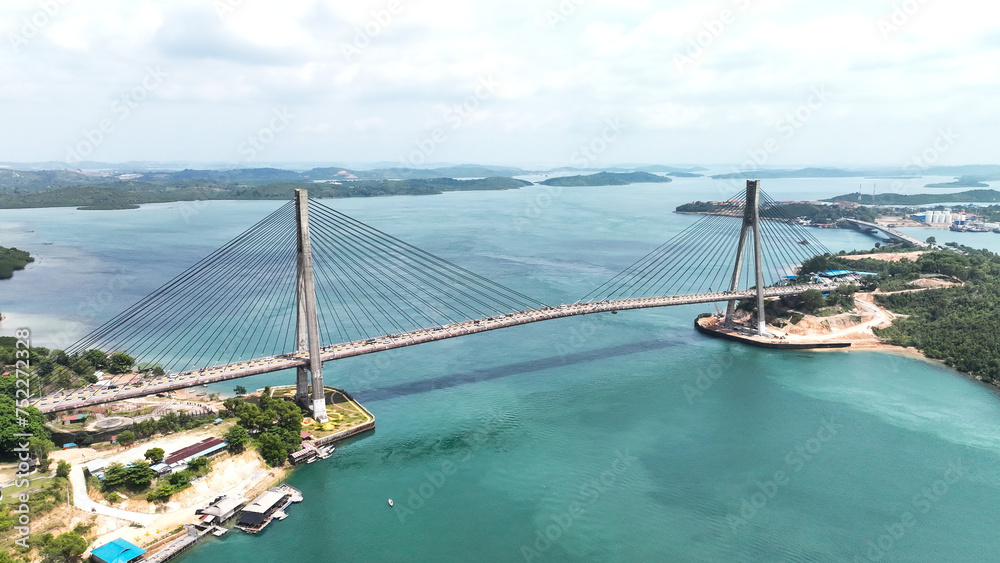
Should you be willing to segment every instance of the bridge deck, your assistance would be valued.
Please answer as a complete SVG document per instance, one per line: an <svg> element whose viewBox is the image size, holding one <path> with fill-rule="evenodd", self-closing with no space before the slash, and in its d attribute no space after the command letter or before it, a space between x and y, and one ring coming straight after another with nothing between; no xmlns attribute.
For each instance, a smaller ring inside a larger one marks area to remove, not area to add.
<svg viewBox="0 0 1000 563"><path fill-rule="evenodd" d="M717 292L671 296L578 303L524 311L368 339L326 346L321 349L321 361L325 362L520 325L560 318L606 312L725 301L754 298L756 293L753 289L731 292ZM100 389L92 387L62 391L33 400L31 404L43 412L55 412L141 397L200 385L214 383L308 365L308 353L298 352L255 359L157 377L150 377L114 388ZM764 297L777 297L797 294L809 289L829 290L830 286L821 284L805 284L790 286L765 288Z"/></svg>
<svg viewBox="0 0 1000 563"><path fill-rule="evenodd" d="M929 244L899 231L885 226L855 219L849 219L845 218L844 220L859 227L875 229L883 233L889 237L907 242L919 247L926 247L930 246Z"/></svg>

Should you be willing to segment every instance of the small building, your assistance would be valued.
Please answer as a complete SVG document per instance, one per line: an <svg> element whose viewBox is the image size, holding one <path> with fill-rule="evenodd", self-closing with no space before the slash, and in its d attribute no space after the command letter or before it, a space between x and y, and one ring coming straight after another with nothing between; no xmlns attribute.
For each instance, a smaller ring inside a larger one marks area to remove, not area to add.
<svg viewBox="0 0 1000 563"><path fill-rule="evenodd" d="M217 498L205 508L197 510L196 513L202 515L196 527L204 527L222 524L233 517L246 503L247 499L239 496L231 497L224 495Z"/></svg>
<svg viewBox="0 0 1000 563"><path fill-rule="evenodd" d="M93 476L103 479L105 471L109 464L108 460L101 458L96 458L86 463L85 466L86 470Z"/></svg>
<svg viewBox="0 0 1000 563"><path fill-rule="evenodd" d="M163 476L172 473L172 468L168 465L162 462L150 465L150 469L156 472L158 476Z"/></svg>
<svg viewBox="0 0 1000 563"><path fill-rule="evenodd" d="M92 562L100 563L130 563L143 560L142 557L146 550L121 538L119 538L107 544L98 547L92 550L91 555Z"/></svg>
<svg viewBox="0 0 1000 563"><path fill-rule="evenodd" d="M87 419L88 415L81 413L83 414L70 415L59 418L63 425L76 423L79 422L83 422Z"/></svg>
<svg viewBox="0 0 1000 563"><path fill-rule="evenodd" d="M838 282L857 282L863 277L876 276L877 273L846 270L829 270L816 274L821 278Z"/></svg>
<svg viewBox="0 0 1000 563"><path fill-rule="evenodd" d="M314 458L318 457L318 453L316 449L312 447L303 447L303 448L289 455L289 460L294 466L305 462L308 462Z"/></svg>
<svg viewBox="0 0 1000 563"><path fill-rule="evenodd" d="M166 465L174 467L187 464L191 460L195 458L204 456L209 457L218 453L224 450L228 443L217 437L210 437L174 452L165 457L163 461Z"/></svg>
<svg viewBox="0 0 1000 563"><path fill-rule="evenodd" d="M301 430L300 433L300 439L303 441L308 441L313 439L313 435L309 432L305 430Z"/></svg>
<svg viewBox="0 0 1000 563"><path fill-rule="evenodd" d="M273 489L264 492L242 510L237 523L237 527L250 533L255 533L259 531L270 522L271 517L289 501L291 495Z"/></svg>

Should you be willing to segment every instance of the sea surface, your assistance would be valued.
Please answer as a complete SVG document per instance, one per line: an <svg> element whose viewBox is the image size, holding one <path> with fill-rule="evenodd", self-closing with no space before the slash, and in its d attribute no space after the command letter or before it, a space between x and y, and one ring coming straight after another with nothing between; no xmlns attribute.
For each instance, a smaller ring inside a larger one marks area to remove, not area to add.
<svg viewBox="0 0 1000 563"><path fill-rule="evenodd" d="M332 458L294 470L289 482L303 491L305 500L257 537L237 532L207 540L177 560L184 563L232 561L997 561L1000 553L996 516L1000 501L1000 399L993 391L933 362L873 351L775 352L707 338L692 331L692 318L716 307L710 304L555 320L326 364L327 382L351 390L377 417L377 431L341 444ZM555 189L538 186L502 192L461 192L432 196L332 200L325 203L405 240L551 305L573 302L697 219L671 211L690 199L720 199L739 193L741 184L693 177L668 184ZM148 205L127 211L0 210L0 245L28 249L38 261L0 285L3 334L28 325L37 344L62 348L277 208L282 202L221 202ZM871 187L872 179L763 180L762 188L778 200L818 199ZM1000 235L914 229L915 236L1000 250ZM876 239L851 230L815 230L830 250L870 248ZM292 374L281 373L241 380L248 389L293 381ZM926 192L922 184L945 179L902 180L896 191Z"/></svg>

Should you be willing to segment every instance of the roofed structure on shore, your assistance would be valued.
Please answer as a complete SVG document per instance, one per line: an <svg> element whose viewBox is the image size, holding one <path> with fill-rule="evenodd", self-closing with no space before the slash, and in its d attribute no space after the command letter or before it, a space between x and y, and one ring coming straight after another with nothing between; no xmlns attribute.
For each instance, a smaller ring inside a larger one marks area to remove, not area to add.
<svg viewBox="0 0 1000 563"><path fill-rule="evenodd" d="M229 444L219 437L209 437L195 444L185 447L170 454L163 461L166 465L171 466L178 464L185 463L197 457L205 456L207 457L219 452Z"/></svg>
<svg viewBox="0 0 1000 563"><path fill-rule="evenodd" d="M92 560L98 563L129 563L142 560L142 556L146 553L146 550L121 538L116 539L96 548L91 551Z"/></svg>

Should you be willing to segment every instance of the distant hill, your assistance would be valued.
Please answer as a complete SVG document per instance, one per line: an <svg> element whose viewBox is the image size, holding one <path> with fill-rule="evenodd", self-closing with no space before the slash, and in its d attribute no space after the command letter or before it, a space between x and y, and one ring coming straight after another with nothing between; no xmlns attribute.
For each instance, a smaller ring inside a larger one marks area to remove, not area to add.
<svg viewBox="0 0 1000 563"><path fill-rule="evenodd" d="M612 172L602 172L590 175L567 176L550 178L539 183L552 186L591 186L624 185L636 183L665 183L672 182L671 178L645 172L616 173Z"/></svg>
<svg viewBox="0 0 1000 563"><path fill-rule="evenodd" d="M235 200L290 199L297 188L307 188L311 197L325 198L369 197L395 195L431 195L449 191L516 189L533 183L503 176L472 180L458 180L449 178L399 180L359 180L334 183L278 182L255 185L244 185L188 180L167 184L132 181L123 181L94 185L77 186L30 193L0 193L0 208L77 207L84 209L131 209L140 204L198 200Z"/></svg>
<svg viewBox="0 0 1000 563"><path fill-rule="evenodd" d="M1000 203L1000 191L989 189L984 190L975 190L946 194L918 194L908 195L892 193L884 193L875 195L854 193L841 195L824 200L829 202L838 201L844 201L855 202L868 205L920 205L956 202L983 203Z"/></svg>
<svg viewBox="0 0 1000 563"><path fill-rule="evenodd" d="M11 278L14 271L23 269L29 263L34 262L34 257L31 257L29 253L15 248L8 248L0 246L0 280Z"/></svg>
<svg viewBox="0 0 1000 563"><path fill-rule="evenodd" d="M787 178L825 178L848 177L859 177L892 174L900 171L880 170L847 170L836 168L805 168L796 170L780 169L767 169L744 171L722 174L717 174L710 177L714 179L764 179Z"/></svg>
<svg viewBox="0 0 1000 563"><path fill-rule="evenodd" d="M925 185L925 187L934 188L948 188L963 187L986 188L990 186L984 182L993 181L1000 181L1000 172L989 173L973 175L965 175L958 177L954 182L940 183L934 183Z"/></svg>

